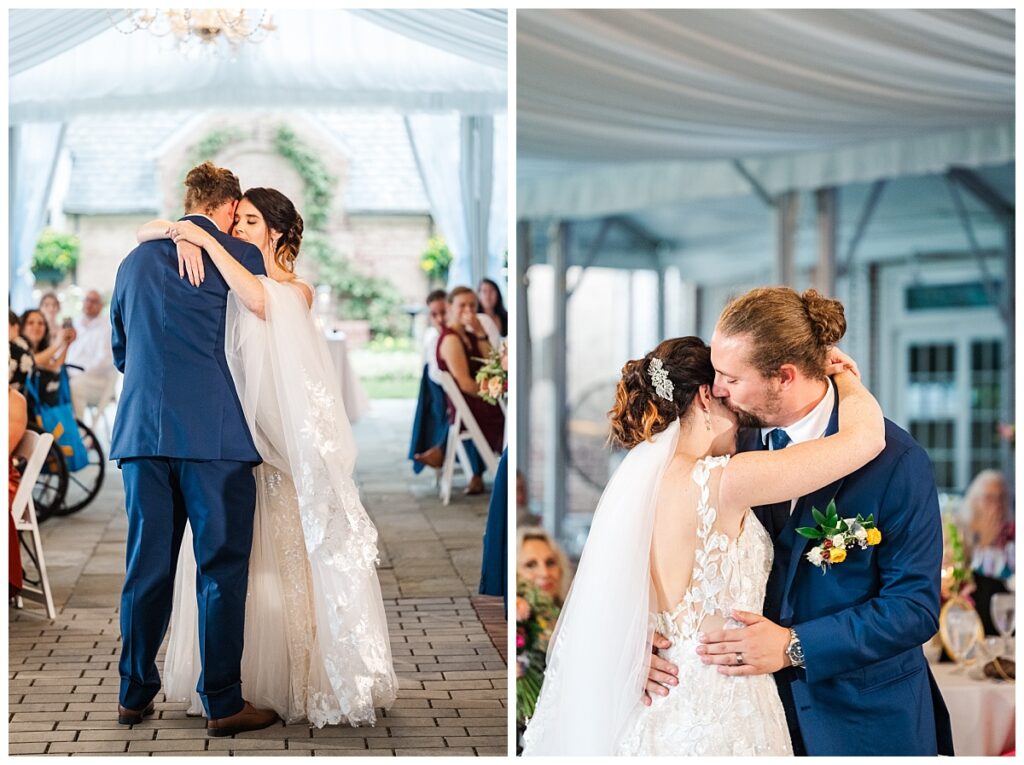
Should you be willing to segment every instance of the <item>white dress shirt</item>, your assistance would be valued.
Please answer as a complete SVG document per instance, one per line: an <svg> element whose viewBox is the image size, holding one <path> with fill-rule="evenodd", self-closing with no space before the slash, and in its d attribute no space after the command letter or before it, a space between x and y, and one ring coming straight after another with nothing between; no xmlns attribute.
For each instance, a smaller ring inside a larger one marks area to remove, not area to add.
<svg viewBox="0 0 1024 765"><path fill-rule="evenodd" d="M831 382L827 380L827 390L821 401L806 415L796 422L781 429L790 437L790 444L803 443L824 436L835 404L835 390ZM769 435L776 427L761 428L761 436L762 442L767 444L770 450L772 447ZM791 503L790 512L794 510L797 499L793 499Z"/></svg>
<svg viewBox="0 0 1024 765"><path fill-rule="evenodd" d="M105 378L114 374L115 370L112 357L111 325L107 316L101 314L93 318L82 316L73 323L77 334L76 338L67 351L65 363L82 367L84 372L74 369L68 369L69 375L84 375L97 378Z"/></svg>

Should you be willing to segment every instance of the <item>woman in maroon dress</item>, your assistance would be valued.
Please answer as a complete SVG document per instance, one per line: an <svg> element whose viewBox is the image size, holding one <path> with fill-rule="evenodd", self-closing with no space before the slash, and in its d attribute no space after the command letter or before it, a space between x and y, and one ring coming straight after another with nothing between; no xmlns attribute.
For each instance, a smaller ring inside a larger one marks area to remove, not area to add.
<svg viewBox="0 0 1024 765"><path fill-rule="evenodd" d="M447 316L448 323L443 328L437 344L437 359L439 369L450 373L458 386L491 448L498 454L503 450L505 419L500 406L489 404L479 397L475 375L483 364L481 360L490 352L491 348L485 331L477 315L477 297L473 290L467 287L456 287L449 295L450 309ZM417 456L418 461L439 468L444 456L442 447L434 447L421 455ZM478 473L473 476L466 490L466 494L478 494L484 490L482 474ZM447 404L449 422L453 422L455 413L452 403L448 399Z"/></svg>

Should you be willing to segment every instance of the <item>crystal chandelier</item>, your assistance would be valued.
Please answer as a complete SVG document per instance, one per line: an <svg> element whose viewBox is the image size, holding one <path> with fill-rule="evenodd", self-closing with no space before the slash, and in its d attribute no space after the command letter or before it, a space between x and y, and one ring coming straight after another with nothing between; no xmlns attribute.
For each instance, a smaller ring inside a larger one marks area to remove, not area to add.
<svg viewBox="0 0 1024 765"><path fill-rule="evenodd" d="M224 40L234 49L244 42L259 43L266 39L276 28L267 10L195 8L191 9L141 9L127 10L125 18L113 24L123 35L145 30L158 37L172 36L180 46L213 46Z"/></svg>

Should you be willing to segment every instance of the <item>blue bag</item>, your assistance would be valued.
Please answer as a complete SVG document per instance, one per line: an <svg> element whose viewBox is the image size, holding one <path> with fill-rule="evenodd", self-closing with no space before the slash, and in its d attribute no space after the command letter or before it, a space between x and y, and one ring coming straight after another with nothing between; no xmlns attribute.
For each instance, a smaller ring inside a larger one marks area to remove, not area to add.
<svg viewBox="0 0 1024 765"><path fill-rule="evenodd" d="M89 462L88 452L82 440L72 405L70 386L66 370L62 367L60 373L60 384L57 404L51 405L43 403L38 390L38 370L25 380L25 393L33 405L33 410L43 431L53 434L55 442L59 444L64 454L68 469L73 472L86 467Z"/></svg>

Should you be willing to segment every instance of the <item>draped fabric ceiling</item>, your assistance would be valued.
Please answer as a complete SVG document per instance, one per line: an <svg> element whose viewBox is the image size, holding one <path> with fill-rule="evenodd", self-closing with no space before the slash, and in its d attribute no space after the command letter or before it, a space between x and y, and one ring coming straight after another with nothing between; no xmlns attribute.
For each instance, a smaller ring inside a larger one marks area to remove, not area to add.
<svg viewBox="0 0 1024 765"><path fill-rule="evenodd" d="M273 10L276 29L262 44L242 44L235 50L183 52L170 37L159 38L145 31L126 34L113 26L123 11L11 10L10 15L10 51L9 116L12 127L11 260L12 298L24 298L31 284L28 266L41 226L48 184L61 143L59 126L80 114L125 112L125 119L136 119L147 109L225 110L256 107L330 109L388 108L432 122L432 142L413 136L421 150L454 156L461 167L469 166L474 198L492 195L493 185L505 186L504 159L496 162L493 153L460 153L466 129L489 130L503 122L507 99L505 11L479 10L391 11ZM435 219L448 221L444 236L469 248L488 241L494 228L505 234L505 208L463 203L467 191L456 185L430 194ZM503 243L498 251L482 252L454 249L453 275L475 280L486 274L499 278ZM455 216L440 208L458 204ZM424 177L425 188L439 187Z"/></svg>
<svg viewBox="0 0 1024 765"><path fill-rule="evenodd" d="M520 11L517 18L518 213L521 218L595 217L702 199L750 194L751 186L733 164L738 159L769 194L943 171L951 165L980 166L1008 163L1014 158L1014 10L867 10L592 10Z"/></svg>

